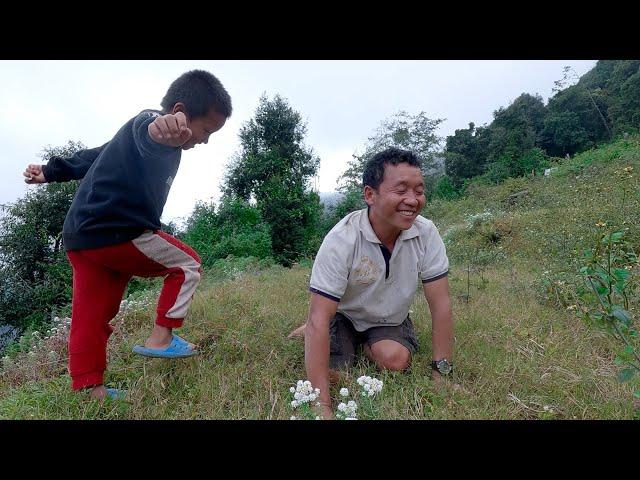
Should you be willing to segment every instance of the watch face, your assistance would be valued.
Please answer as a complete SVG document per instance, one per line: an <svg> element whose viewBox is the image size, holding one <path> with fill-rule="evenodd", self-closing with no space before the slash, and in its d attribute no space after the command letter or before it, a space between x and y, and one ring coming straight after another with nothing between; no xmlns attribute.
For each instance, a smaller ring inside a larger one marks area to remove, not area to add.
<svg viewBox="0 0 640 480"><path fill-rule="evenodd" d="M442 360L437 363L438 371L442 374L447 375L451 370L451 366L446 360Z"/></svg>

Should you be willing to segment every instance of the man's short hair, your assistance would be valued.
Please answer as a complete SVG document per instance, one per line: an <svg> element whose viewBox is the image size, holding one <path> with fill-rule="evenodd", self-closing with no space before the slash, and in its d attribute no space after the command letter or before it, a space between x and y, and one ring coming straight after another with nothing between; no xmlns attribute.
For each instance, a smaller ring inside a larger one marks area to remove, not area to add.
<svg viewBox="0 0 640 480"><path fill-rule="evenodd" d="M401 163L407 163L412 166L420 168L422 163L419 157L412 152L407 150L403 150L395 147L390 147L376 154L366 163L363 174L363 187L368 186L377 191L384 178L385 167L389 164L394 165Z"/></svg>
<svg viewBox="0 0 640 480"><path fill-rule="evenodd" d="M221 82L212 74L203 70L193 70L183 74L174 81L173 81L168 90L161 103L164 112L170 112L174 105L179 102L185 105L186 114L191 117L198 117L206 115L212 108L218 113L228 118L231 116L232 110L231 98Z"/></svg>

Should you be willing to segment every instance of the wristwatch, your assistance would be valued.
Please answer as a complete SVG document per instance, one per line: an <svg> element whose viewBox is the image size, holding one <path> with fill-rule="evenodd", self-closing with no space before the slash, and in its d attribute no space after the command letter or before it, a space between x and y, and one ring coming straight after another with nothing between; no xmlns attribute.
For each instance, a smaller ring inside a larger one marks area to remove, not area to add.
<svg viewBox="0 0 640 480"><path fill-rule="evenodd" d="M453 372L453 363L444 358L440 360L433 360L431 364L432 369L436 370L442 375L447 375Z"/></svg>

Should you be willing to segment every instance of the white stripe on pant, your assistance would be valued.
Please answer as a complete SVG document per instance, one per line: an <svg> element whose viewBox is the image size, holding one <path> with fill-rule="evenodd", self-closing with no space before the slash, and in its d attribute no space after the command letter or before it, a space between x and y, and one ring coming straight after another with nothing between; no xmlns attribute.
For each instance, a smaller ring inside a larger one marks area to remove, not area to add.
<svg viewBox="0 0 640 480"><path fill-rule="evenodd" d="M200 265L194 258L162 237L152 232L146 232L132 241L135 246L145 255L151 259L167 268L179 268L183 270L184 274L184 281L181 287L173 307L166 313L166 317L171 318L184 318L186 315L196 288L200 280L200 275L199 271Z"/></svg>

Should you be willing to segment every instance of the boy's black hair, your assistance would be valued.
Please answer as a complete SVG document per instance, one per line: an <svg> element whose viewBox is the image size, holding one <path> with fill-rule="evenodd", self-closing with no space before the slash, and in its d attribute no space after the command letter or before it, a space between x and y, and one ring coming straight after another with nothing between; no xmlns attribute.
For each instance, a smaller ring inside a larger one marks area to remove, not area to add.
<svg viewBox="0 0 640 480"><path fill-rule="evenodd" d="M218 113L228 118L231 116L232 110L231 97L218 79L212 74L203 70L193 70L183 74L172 82L166 94L162 100L161 105L165 113L170 112L174 105L179 102L185 105L186 114L190 117L198 117L206 115L212 107Z"/></svg>
<svg viewBox="0 0 640 480"><path fill-rule="evenodd" d="M387 164L396 165L400 163L406 163L417 168L421 168L421 161L419 157L412 152L407 150L403 150L395 147L390 147L376 154L366 163L363 174L363 187L367 185L377 191L379 186L383 182L385 167Z"/></svg>

